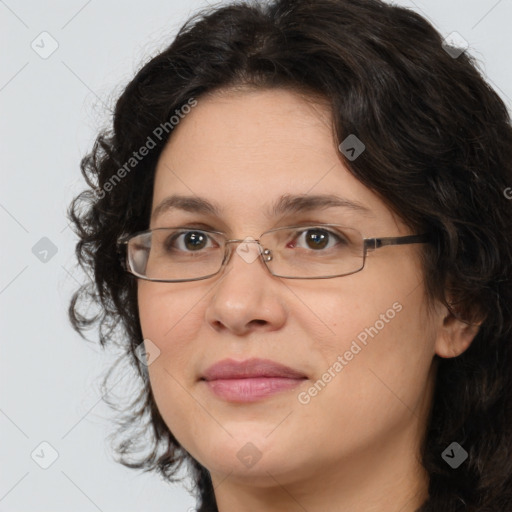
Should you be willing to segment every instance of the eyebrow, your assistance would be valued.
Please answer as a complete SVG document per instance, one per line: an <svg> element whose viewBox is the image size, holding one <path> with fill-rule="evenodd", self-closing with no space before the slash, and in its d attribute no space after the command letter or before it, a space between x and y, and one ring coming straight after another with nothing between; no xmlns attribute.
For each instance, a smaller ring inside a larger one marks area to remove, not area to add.
<svg viewBox="0 0 512 512"><path fill-rule="evenodd" d="M373 216L371 210L359 202L333 195L311 195L307 194L299 195L292 195L288 194L280 197L270 210L264 212L267 217L270 218L285 214L300 213L334 207L347 209L361 214ZM218 205L200 197L194 196L173 195L162 200L152 213L151 219L155 220L165 212L175 209L196 213L220 216L221 209Z"/></svg>

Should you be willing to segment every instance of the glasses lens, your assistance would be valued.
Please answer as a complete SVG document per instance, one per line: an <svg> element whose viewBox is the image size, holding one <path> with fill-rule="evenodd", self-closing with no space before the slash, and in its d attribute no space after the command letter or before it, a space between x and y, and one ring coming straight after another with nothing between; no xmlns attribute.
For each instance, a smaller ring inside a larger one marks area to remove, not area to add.
<svg viewBox="0 0 512 512"><path fill-rule="evenodd" d="M273 274L280 277L301 278L310 278L331 277L350 274L361 270L364 265L364 241L362 235L355 229L336 226L306 226L298 228L287 228L274 230L265 234L261 238L261 243L265 249L270 249L273 257L266 263Z"/></svg>
<svg viewBox="0 0 512 512"><path fill-rule="evenodd" d="M362 236L357 230L333 225L305 226L297 228L279 228L263 234L260 239L262 247L271 251L271 255L264 258L269 270L278 277L291 278L325 278L346 275L360 271L364 265L364 241ZM137 276L156 280L171 281L184 281L212 276L220 270L225 252L225 239L221 234L209 231L186 228L159 228L136 235L129 240L127 258L129 269Z"/></svg>
<svg viewBox="0 0 512 512"><path fill-rule="evenodd" d="M128 263L131 271L138 276L158 280L188 280L208 276L214 274L220 269L224 253L224 241L220 235L206 231L181 228L159 228L135 236L128 242Z"/></svg>

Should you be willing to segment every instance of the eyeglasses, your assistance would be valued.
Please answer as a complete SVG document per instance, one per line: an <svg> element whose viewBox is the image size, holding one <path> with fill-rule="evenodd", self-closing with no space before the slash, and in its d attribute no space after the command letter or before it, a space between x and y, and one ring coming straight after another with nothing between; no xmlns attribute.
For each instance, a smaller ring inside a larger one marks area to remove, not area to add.
<svg viewBox="0 0 512 512"><path fill-rule="evenodd" d="M335 224L322 224L282 227L263 232L258 239L228 239L223 232L183 227L158 228L119 238L117 242L119 253L123 255L122 264L125 270L142 279L161 282L181 282L207 279L219 273L230 260L235 243L240 244L235 252L249 264L259 258L273 276L289 279L327 279L353 274L364 269L367 253L385 246L421 243L427 243L431 240L428 234L378 238L365 238L355 229Z"/></svg>

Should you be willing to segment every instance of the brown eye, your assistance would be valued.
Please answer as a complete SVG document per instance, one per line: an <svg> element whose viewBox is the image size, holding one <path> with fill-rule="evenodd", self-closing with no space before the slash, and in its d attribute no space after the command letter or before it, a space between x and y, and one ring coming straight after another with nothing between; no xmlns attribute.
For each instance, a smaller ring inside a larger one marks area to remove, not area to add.
<svg viewBox="0 0 512 512"><path fill-rule="evenodd" d="M196 252L207 247L209 239L208 235L206 233L199 231L190 231L171 236L165 244L167 250L172 250L176 249L180 251L191 252Z"/></svg>
<svg viewBox="0 0 512 512"><path fill-rule="evenodd" d="M184 237L184 244L187 249L192 250L196 250L204 248L207 238L204 233L198 232L187 232Z"/></svg>
<svg viewBox="0 0 512 512"><path fill-rule="evenodd" d="M329 249L337 245L342 245L347 243L346 239L340 235L328 230L320 228L311 228L298 233L293 245L297 248L297 246L315 251L320 251L324 249Z"/></svg>
<svg viewBox="0 0 512 512"><path fill-rule="evenodd" d="M326 247L329 241L329 232L322 230L308 230L306 233L305 239L308 246L313 249L322 249Z"/></svg>

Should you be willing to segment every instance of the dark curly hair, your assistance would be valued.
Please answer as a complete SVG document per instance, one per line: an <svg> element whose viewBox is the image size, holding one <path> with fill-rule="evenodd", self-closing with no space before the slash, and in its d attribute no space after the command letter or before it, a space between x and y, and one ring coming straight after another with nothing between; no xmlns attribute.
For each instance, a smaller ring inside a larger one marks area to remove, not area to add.
<svg viewBox="0 0 512 512"><path fill-rule="evenodd" d="M76 247L77 260L90 278L72 297L69 312L72 325L83 337L87 329L98 328L101 346L118 343L138 377L138 393L134 402L119 410L119 427L113 437L119 461L129 467L157 472L171 482L182 465L188 466L195 486L199 511L217 511L210 473L182 448L161 418L151 392L146 366L140 363L135 350L143 338L139 322L136 278L123 270L116 244L118 236L148 229L155 168L161 151L172 134L169 118L205 93L228 88L284 88L329 101L333 116L333 133L340 142L353 133L366 144L366 151L354 162L339 156L354 177L374 192L412 228L431 231L435 243L424 247L423 256L427 301L442 301L460 320L482 323L472 345L457 358L437 358L436 388L423 446L422 462L430 477L429 495L420 512L476 511L512 511L512 203L506 191L512 186L512 129L509 114L502 100L481 75L476 62L467 52L450 52L435 28L416 12L375 0L277 0L269 2L239 2L199 12L182 27L171 45L148 61L128 84L116 103L112 125L99 134L90 153L82 159L81 169L89 188L74 199L67 213L79 238ZM440 455L455 440L469 452L468 460L454 471ZM145 157L133 161L135 151L148 145L150 137L153 145ZM83 308L96 305L95 314Z"/></svg>

